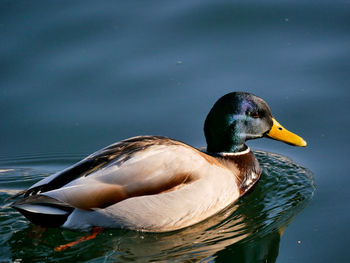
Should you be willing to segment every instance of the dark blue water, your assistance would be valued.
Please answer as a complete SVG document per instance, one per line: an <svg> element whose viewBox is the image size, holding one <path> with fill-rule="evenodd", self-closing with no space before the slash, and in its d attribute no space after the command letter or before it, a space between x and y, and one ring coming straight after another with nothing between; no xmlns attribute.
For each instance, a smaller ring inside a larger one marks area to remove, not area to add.
<svg viewBox="0 0 350 263"><path fill-rule="evenodd" d="M275 117L281 124L305 138L309 145L304 149L291 147L281 143L265 139L248 142L252 148L283 154L312 172L316 187L315 197L303 211L295 209L293 219L278 239L278 262L348 262L350 257L345 251L349 242L349 174L347 167L349 153L350 107L350 1L289 1L146 1L115 2L111 1L56 1L0 1L0 169L14 169L0 174L1 182L11 182L0 187L7 191L2 197L8 196L8 189L18 190L35 182L40 178L67 166L95 150L127 137L144 134L162 135L178 139L197 147L206 145L202 130L205 117L214 102L225 93L240 90L254 93L267 101ZM2 245L1 261L26 257L30 251L23 248L32 245L33 240L20 231L29 227L27 222L15 212L1 207L1 221L10 220L6 230L1 230L2 240L11 240ZM224 246L219 249L229 259L236 250ZM91 260L112 252L107 249L82 260ZM250 248L243 243L240 251ZM45 249L41 242L36 242L40 249ZM275 231L271 231L275 245ZM9 243L13 239L20 243ZM93 240L87 247L94 246Z"/></svg>

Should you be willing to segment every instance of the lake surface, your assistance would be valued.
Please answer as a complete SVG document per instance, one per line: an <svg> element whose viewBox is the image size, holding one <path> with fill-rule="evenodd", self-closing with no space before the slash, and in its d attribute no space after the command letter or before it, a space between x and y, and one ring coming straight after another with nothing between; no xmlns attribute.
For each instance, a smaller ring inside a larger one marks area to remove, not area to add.
<svg viewBox="0 0 350 263"><path fill-rule="evenodd" d="M350 128L350 1L274 1L127 1L74 1L0 1L0 217L0 261L88 261L92 262L115 261L181 261L185 260L259 262L259 257L248 258L263 252L267 262L350 262L350 256L346 249L350 239L349 174L347 170L350 153L348 135ZM104 231L96 238L59 254L52 251L55 246L72 241L86 233L55 229L41 232L3 202L11 193L29 186L44 177L68 166L89 154L112 143L132 136L149 134L166 136L180 140L197 147L205 146L203 124L207 113L218 98L231 91L245 91L253 93L266 100L277 120L284 126L307 140L308 148L298 148L267 139L251 141L247 144L256 151L264 170L264 175L255 189L222 214L185 231L161 235L115 230Z"/></svg>

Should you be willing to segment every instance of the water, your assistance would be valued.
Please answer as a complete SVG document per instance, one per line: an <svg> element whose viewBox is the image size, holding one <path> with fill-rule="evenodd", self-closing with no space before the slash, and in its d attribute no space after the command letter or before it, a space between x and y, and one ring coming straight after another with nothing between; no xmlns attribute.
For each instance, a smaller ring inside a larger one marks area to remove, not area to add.
<svg viewBox="0 0 350 263"><path fill-rule="evenodd" d="M281 124L308 140L308 148L302 149L265 139L248 142L251 148L282 154L311 171L316 187L315 195L309 205L301 211L308 201L300 201L285 219L277 220L278 229L288 224L280 238L279 231L269 229L262 238L252 235L232 245L221 245L220 236L213 236L213 246L217 245L217 251L208 245L206 259L212 261L250 255L260 244L271 243L270 261L283 262L349 262L350 256L345 252L349 239L349 189L350 178L348 172L350 116L349 112L350 54L350 2L345 0L299 1L254 1L130 1L126 2L92 1L59 2L37 1L0 1L0 170L10 170L0 173L1 187L7 191L22 189L43 177L67 166L94 151L121 139L142 134L162 135L178 139L197 147L206 145L202 129L205 117L213 103L223 94L237 90L255 93L267 101L275 117ZM160 253L172 255L174 248L147 254L150 249L137 232L104 232L96 239L62 254L53 254L52 248L60 242L68 242L83 234L58 230L50 230L33 239L27 235L36 232L16 211L1 207L1 260L6 261L30 257L34 246L37 261L51 261L55 259L103 260L109 258L122 261L137 257L139 261L149 261L153 258L163 259ZM189 234L188 239L174 233L168 239L179 240L179 251L190 251L186 242L192 242L193 254L202 258ZM143 237L148 241L162 238L153 235ZM261 163L275 162L274 155ZM1 192L1 201L9 195L5 192ZM258 204L267 200L260 194ZM233 219L244 212L233 212ZM182 256L166 258L175 261ZM277 209L285 206L278 203ZM108 247L103 250L99 244Z"/></svg>

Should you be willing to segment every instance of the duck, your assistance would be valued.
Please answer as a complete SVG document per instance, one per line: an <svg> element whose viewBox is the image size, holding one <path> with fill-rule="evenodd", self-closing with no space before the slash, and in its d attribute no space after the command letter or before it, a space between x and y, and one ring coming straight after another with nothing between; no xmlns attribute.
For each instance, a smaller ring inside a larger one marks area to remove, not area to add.
<svg viewBox="0 0 350 263"><path fill-rule="evenodd" d="M204 123L204 130L207 146L203 151L178 140L160 136L137 136L117 142L90 155L72 166L49 176L11 197L16 200L9 205L18 211L32 223L46 227L61 227L71 229L90 229L94 227L127 229L150 232L163 232L179 230L198 223L218 213L231 205L250 190L259 180L262 170L254 154L246 144L248 140L266 137L295 146L305 147L307 143L303 138L289 131L275 120L267 103L258 96L244 92L231 92L219 98L209 112Z"/></svg>

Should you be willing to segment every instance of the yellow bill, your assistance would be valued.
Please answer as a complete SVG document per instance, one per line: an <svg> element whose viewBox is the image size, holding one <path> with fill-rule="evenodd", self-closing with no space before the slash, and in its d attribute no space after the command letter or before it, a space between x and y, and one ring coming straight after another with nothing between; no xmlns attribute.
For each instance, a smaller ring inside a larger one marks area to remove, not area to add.
<svg viewBox="0 0 350 263"><path fill-rule="evenodd" d="M303 147L307 146L307 144L305 140L297 135L291 132L286 129L273 118L272 117L273 123L273 125L271 129L266 135L271 138L277 140L296 146L300 146Z"/></svg>

